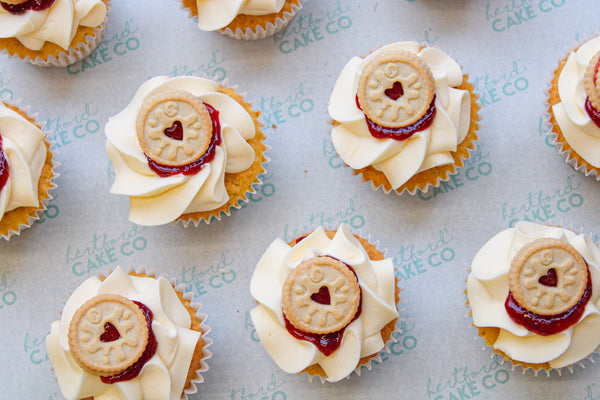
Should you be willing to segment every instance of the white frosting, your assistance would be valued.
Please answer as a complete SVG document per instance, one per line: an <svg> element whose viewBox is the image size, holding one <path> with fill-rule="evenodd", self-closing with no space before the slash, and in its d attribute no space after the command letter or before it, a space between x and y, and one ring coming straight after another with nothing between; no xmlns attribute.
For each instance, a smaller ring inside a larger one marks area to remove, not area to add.
<svg viewBox="0 0 600 400"><path fill-rule="evenodd" d="M194 77L181 77L171 78L164 76L158 76L144 83L136 93L129 105L120 113L109 119L105 127L107 139L106 150L114 168L115 180L110 190L111 193L130 196L130 209L129 218L132 222L142 225L159 225L173 221L184 213L212 210L224 205L230 199L224 184L224 173L237 173L248 169L254 161L255 153L247 141L255 136L255 127L252 118L242 105L227 95L217 92L219 84L211 80ZM168 90L184 90L191 93L218 110L221 127L221 145L217 146L214 159L203 166L199 172L193 175L184 175L180 173L169 177L160 177L149 167L147 159L138 141L135 127L138 114L146 97Z"/></svg>
<svg viewBox="0 0 600 400"><path fill-rule="evenodd" d="M51 42L67 50L79 26L90 27L95 27L100 25L106 17L106 5L100 0L56 0L52 6L45 10L39 11L30 10L23 14L13 15L0 6L0 38L16 38L26 47L32 50L40 50L46 42Z"/></svg>
<svg viewBox="0 0 600 400"><path fill-rule="evenodd" d="M577 50L570 53L558 79L558 92L561 101L552 107L553 114L567 142L581 157L594 167L600 167L600 129L591 119L585 109L586 94L583 80L586 69L591 59L600 49L600 36L581 45Z"/></svg>
<svg viewBox="0 0 600 400"><path fill-rule="evenodd" d="M38 185L41 173L46 157L46 146L44 142L44 135L38 127L16 112L8 108L0 102L0 135L2 139L2 149L9 166L9 177L5 185L0 191L0 221L5 213L19 207L38 207Z"/></svg>
<svg viewBox="0 0 600 400"><path fill-rule="evenodd" d="M227 26L240 14L253 15L265 15L280 12L286 0L196 0L198 11L198 25L201 30L208 31L218 30Z"/></svg>
<svg viewBox="0 0 600 400"><path fill-rule="evenodd" d="M136 277L128 275L120 266L103 281L96 277L89 278L75 290L65 304L60 321L54 321L51 326L51 331L46 340L47 353L64 397L69 400L81 399L93 395L95 399L110 400L177 400L181 398L195 347L201 333L190 329L191 317L172 287L165 278ZM145 364L136 378L112 384L103 384L99 377L86 372L80 368L71 355L68 344L68 331L71 320L78 308L91 298L101 294L118 294L132 300L142 302L153 312L152 328L157 340L158 346L155 355Z"/></svg>
<svg viewBox="0 0 600 400"><path fill-rule="evenodd" d="M587 236L562 228L545 226L530 222L518 222L515 226L499 233L486 243L475 255L467 282L467 292L475 327L495 327L500 329L500 334L493 347L505 353L514 360L531 363L549 363L552 368L559 368L571 365L587 357L600 345L600 250ZM585 308L584 314L576 324L561 332L548 336L542 336L531 332L524 327L515 323L507 314L504 304L509 291L508 276L511 260L522 246L539 238L553 238L572 244L587 262L592 282L592 295Z"/></svg>
<svg viewBox="0 0 600 400"><path fill-rule="evenodd" d="M318 363L326 373L329 381L337 381L349 375L356 367L360 358L379 352L385 347L380 331L386 324L398 317L395 299L395 281L393 260L389 258L378 261L370 260L364 248L345 225L341 224L333 239L329 239L321 226L300 242L291 247L280 239L276 239L269 247L260 260L252 276L250 287L251 293L259 305L251 311L251 317L258 336L268 353L283 370L289 373L297 373L309 366ZM351 266L357 274L362 292L362 311L359 317L345 328L340 348L326 358L312 343L294 338L287 330L284 322L281 301L283 283L291 270L305 260L321 255L328 255L336 258Z"/></svg>
<svg viewBox="0 0 600 400"><path fill-rule="evenodd" d="M463 75L460 66L449 56L436 48L430 47L419 50L420 46L415 42L398 42L381 48L364 59L357 57L352 58L344 67L338 78L329 101L328 111L331 117L341 124L332 128L331 135L333 144L337 152L347 165L354 169L361 169L370 165L385 174L393 189L397 189L417 173L437 166L454 163L451 154L465 138L469 130L471 103L469 91L456 89L463 81ZM358 107L355 100L359 81L365 63L383 52L392 50L403 50L418 54L429 66L435 79L436 97L436 115L430 127L415 134L406 140L378 139L372 136L368 129L364 114Z"/></svg>

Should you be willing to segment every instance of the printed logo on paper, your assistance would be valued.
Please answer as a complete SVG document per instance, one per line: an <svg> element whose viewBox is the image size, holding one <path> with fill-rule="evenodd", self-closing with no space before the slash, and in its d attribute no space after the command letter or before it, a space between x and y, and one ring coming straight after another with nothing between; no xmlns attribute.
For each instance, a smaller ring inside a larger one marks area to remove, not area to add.
<svg viewBox="0 0 600 400"><path fill-rule="evenodd" d="M498 75L493 75L489 74L481 76L474 76L475 90L481 94L479 101L483 108L520 94L528 89L529 85L528 79L524 76L527 68L523 62L517 59L513 61L511 69Z"/></svg>
<svg viewBox="0 0 600 400"><path fill-rule="evenodd" d="M455 259L455 251L452 245L454 239L452 235L448 233L447 229L443 229L439 231L434 239L428 243L422 244L401 245L400 250L394 258L394 264L396 268L396 275L401 278L407 280L414 278L431 270L441 267Z"/></svg>
<svg viewBox="0 0 600 400"><path fill-rule="evenodd" d="M5 70L0 70L0 100L6 100L8 101L13 100L14 96L13 92L10 88L10 85L12 81L12 78L10 78Z"/></svg>
<svg viewBox="0 0 600 400"><path fill-rule="evenodd" d="M300 117L312 111L314 107L314 103L311 97L312 88L306 88L306 81L302 80L298 85L298 88L295 93L283 99L274 96L266 97L262 97L257 106L261 112L260 119L265 125L264 130L274 129L278 126L296 118Z"/></svg>
<svg viewBox="0 0 600 400"><path fill-rule="evenodd" d="M576 395L576 397L574 397L574 400L600 400L600 392L597 387L598 386L594 383L587 385L586 389L584 390L585 394L583 395Z"/></svg>
<svg viewBox="0 0 600 400"><path fill-rule="evenodd" d="M364 205L356 203L355 197L348 200L348 206L341 210L332 214L324 212L316 213L311 213L310 217L298 228L291 228L287 223L284 228L283 240L287 243L303 235L312 232L317 226L322 226L333 229L344 223L348 225L350 229L355 231L364 226L366 220L360 211Z"/></svg>
<svg viewBox="0 0 600 400"><path fill-rule="evenodd" d="M494 355L492 361L488 364L482 366L478 369L471 371L468 366L460 367L454 367L453 371L449 373L448 377L436 378L428 377L426 388L428 399L435 400L448 400L469 399L477 397L486 398L486 393L497 390L509 381L510 375L508 371L501 367L501 356Z"/></svg>
<svg viewBox="0 0 600 400"><path fill-rule="evenodd" d="M500 1L494 0L489 0L486 5L485 10L486 19L491 26L492 30L496 32L505 32L516 27L527 24L539 16L543 16L565 5L568 0L504 0Z"/></svg>
<svg viewBox="0 0 600 400"><path fill-rule="evenodd" d="M77 276L82 276L88 274L95 274L99 269L113 265L123 258L132 256L144 251L147 246L147 239L141 234L146 227L132 224L130 230L122 233L115 237L108 236L106 233L94 234L90 242L83 248L78 248L68 245L66 251L66 262L69 266L72 273Z"/></svg>
<svg viewBox="0 0 600 400"><path fill-rule="evenodd" d="M42 364L49 360L46 350L45 341L45 334L35 336L27 332L24 339L24 349L27 354L27 357L30 363L37 365Z"/></svg>
<svg viewBox="0 0 600 400"><path fill-rule="evenodd" d="M248 193L248 199L253 203L259 202L274 195L276 190L275 185L271 181L273 176L273 172L266 172L268 173L261 174L260 177L263 183L255 186L256 193ZM249 203L242 203L241 208L247 207Z"/></svg>
<svg viewBox="0 0 600 400"><path fill-rule="evenodd" d="M253 384L252 386L232 389L230 396L230 400L286 400L287 396L284 390L285 379L279 377L274 373L272 372L270 380L262 385L257 387L258 384Z"/></svg>
<svg viewBox="0 0 600 400"><path fill-rule="evenodd" d="M199 65L183 65L175 66L171 72L171 76L193 76L211 79L222 83L227 77L227 73L223 65L225 60L224 56L221 54L220 50L212 50L209 61Z"/></svg>
<svg viewBox="0 0 600 400"><path fill-rule="evenodd" d="M0 312L14 305L17 301L17 293L11 288L15 285L15 280L9 277L10 271L6 271L4 272L0 272Z"/></svg>
<svg viewBox="0 0 600 400"><path fill-rule="evenodd" d="M196 296L201 296L207 294L209 290L218 290L234 282L236 278L236 273L232 266L233 266L235 259L228 255L228 251L224 250L220 255L218 260L210 265L201 267L195 266L188 267L184 266L177 278L177 283L185 285L185 291L193 291Z"/></svg>
<svg viewBox="0 0 600 400"><path fill-rule="evenodd" d="M84 105L83 110L79 109L77 114L69 116L66 120L60 117L48 119L44 128L50 132L49 136L50 140L54 141L56 148L62 148L80 140L84 139L101 131L101 125L98 119L99 107L93 102L89 102Z"/></svg>
<svg viewBox="0 0 600 400"><path fill-rule="evenodd" d="M300 49L307 47L328 37L348 30L352 25L352 20L347 14L350 9L350 5L343 5L341 0L337 0L335 8L321 13L309 13L305 14L301 13L295 16L287 28L273 36L273 40L278 46L280 53L288 54ZM330 5L323 2L323 7Z"/></svg>
<svg viewBox="0 0 600 400"><path fill-rule="evenodd" d="M106 36L91 55L84 59L66 67L68 73L72 75L76 75L85 71L106 63L139 49L141 43L139 38L136 34L139 28L132 18L125 22L124 27L112 36Z"/></svg>
<svg viewBox="0 0 600 400"><path fill-rule="evenodd" d="M393 338L396 342L389 344L390 353L382 351L380 355L382 362L386 362L393 357L407 355L417 347L418 343L417 339L414 335L415 324L409 321L401 321L399 330L392 333ZM378 360L373 360L373 364L379 364Z"/></svg>
<svg viewBox="0 0 600 400"><path fill-rule="evenodd" d="M581 207L584 202L584 198L580 191L581 183L577 181L576 177L573 175L568 177L566 183L552 191L548 192L541 190L534 192L529 192L526 198L516 203L503 202L502 209L502 218L510 228L517 222L522 220L535 222L548 223L555 219L560 219L563 215L568 213L572 210Z"/></svg>
<svg viewBox="0 0 600 400"><path fill-rule="evenodd" d="M549 134L551 132L552 128L550 124L546 122L544 117L540 117L538 123L538 131L539 135L543 137L547 146L553 148L555 147Z"/></svg>

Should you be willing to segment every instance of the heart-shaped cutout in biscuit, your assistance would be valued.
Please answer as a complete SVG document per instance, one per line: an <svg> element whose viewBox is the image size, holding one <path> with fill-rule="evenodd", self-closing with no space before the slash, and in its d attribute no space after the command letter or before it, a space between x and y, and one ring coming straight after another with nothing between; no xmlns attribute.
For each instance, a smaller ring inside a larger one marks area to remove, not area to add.
<svg viewBox="0 0 600 400"><path fill-rule="evenodd" d="M403 96L404 92L401 82L396 81L391 88L386 89L384 92L387 97L395 101L396 100L402 96Z"/></svg>
<svg viewBox="0 0 600 400"><path fill-rule="evenodd" d="M168 137L175 140L183 140L183 129L182 125L180 121L177 120L173 122L172 126L164 129L164 134Z"/></svg>
<svg viewBox="0 0 600 400"><path fill-rule="evenodd" d="M101 342L111 342L119 339L120 335L117 329L112 323L108 322L106 322L104 326L104 332L101 334L100 339Z"/></svg>
<svg viewBox="0 0 600 400"><path fill-rule="evenodd" d="M311 300L312 300L320 304L329 305L331 304L331 300L329 291L328 287L324 286L321 286L318 292L311 295Z"/></svg>
<svg viewBox="0 0 600 400"><path fill-rule="evenodd" d="M538 280L539 283L545 286L552 287L556 287L558 283L558 280L556 271L554 268L550 268L547 272L546 275L540 277Z"/></svg>

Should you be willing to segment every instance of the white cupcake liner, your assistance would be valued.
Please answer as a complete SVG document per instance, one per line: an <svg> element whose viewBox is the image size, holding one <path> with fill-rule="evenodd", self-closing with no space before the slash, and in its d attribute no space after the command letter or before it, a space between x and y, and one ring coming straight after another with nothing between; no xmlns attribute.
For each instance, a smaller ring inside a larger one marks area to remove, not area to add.
<svg viewBox="0 0 600 400"><path fill-rule="evenodd" d="M365 177L363 173L350 167L344 161L343 166L351 169L353 175L360 175L361 183L369 183L373 191L382 190L386 195L393 191L398 195L402 195L408 193L414 196L417 192L426 193L431 189L437 188L444 182L448 182L452 176L458 174L458 169L463 167L458 167L456 163L453 164L454 168L454 172L449 172L446 179L439 175L436 182L428 182L423 189L417 186L410 189L406 187L401 190L391 188L387 189L384 184L377 185L374 181ZM479 101L481 94L475 91L476 88L473 83L468 80L468 74L464 73L464 67L460 65L463 72L463 77L467 77L467 82L474 88L472 93L475 97L474 105L477 107L477 120L472 122L476 125L475 132L476 138L471 142L472 148L467 149L468 157L461 156L460 161L464 167L464 162L471 158L473 152L477 150L477 142L480 138L477 133L480 127L480 123L483 118L480 112L481 106ZM361 54L360 57L364 58L385 45L381 44L376 48L370 48L368 54ZM449 51L442 50L437 46L432 46L426 42L419 44L423 47L432 47L437 48L452 57ZM329 118L328 122L331 126L335 126L334 120ZM336 151L336 155L342 159ZM439 166L445 167L448 164ZM388 44L394 43L390 41ZM417 175L416 173L411 179ZM421 172L429 171L427 170Z"/></svg>
<svg viewBox="0 0 600 400"><path fill-rule="evenodd" d="M234 210L239 210L250 201L249 195L257 193L257 189L263 182L262 178L267 172L266 166L271 160L266 153L272 148L265 143L269 137L264 131L265 124L259 120L261 131L264 137L263 142L265 149L263 152L264 160L261 164L263 171L257 175L257 181L251 185L251 190L245 192L244 197L238 199L236 203L231 205L227 210L220 211L219 214L211 214L205 218L197 218L199 219L189 218L185 219L181 218L172 222L172 226L181 223L185 229L192 223L195 227L199 226L201 221L208 225L211 221L215 220L219 221L224 217L230 216ZM247 92L238 92L238 88L237 85L229 86L227 80L220 83L223 87L233 89L238 95L242 97L244 101L252 107L253 103L254 102L246 100ZM211 79L205 76L204 75L204 79Z"/></svg>
<svg viewBox="0 0 600 400"><path fill-rule="evenodd" d="M213 340L207 336L211 329L206 323L208 316L204 313L199 313L203 303L196 302L192 302L193 296L193 292L185 292L185 285L181 284L177 285L175 278L169 278L165 273L159 276L161 276L167 279L176 292L182 293L184 299L190 302L190 305L195 312L198 319L201 325L200 327L202 332L201 338L204 342L202 350L203 354L201 359L199 368L196 371L196 375L191 381L190 387L184 390L180 400L189 400L188 396L197 393L197 384L203 383L204 379L202 374L208 371L209 367L205 361L212 357L212 352L207 348L213 344ZM143 274L152 278L157 278L156 274L154 270L147 271L144 266L136 267L130 266L127 272L130 273ZM114 271L110 268L105 276L101 271L97 275L98 278L104 278Z"/></svg>
<svg viewBox="0 0 600 400"><path fill-rule="evenodd" d="M258 40L273 36L274 35L282 30L287 26L297 13L303 7L303 3L307 0L297 0L298 4L291 4L291 12L284 12L283 17L277 17L274 23L269 21L265 27L257 25L253 31L249 26L244 30L237 28L235 32L230 28L227 27L219 30L220 33L235 39L244 40Z"/></svg>
<svg viewBox="0 0 600 400"><path fill-rule="evenodd" d="M590 164L590 170L587 163L582 163L573 156L572 152L564 148L563 143L558 141L558 133L554 131L554 126L551 122L551 106L549 103L549 97L555 73L560 63L569 56L570 53L578 48L586 42L600 35L600 31L597 31L595 35L586 36L584 39L578 42L574 41L573 46L565 49L564 55L557 57L555 66L548 71L549 75L546 79L546 85L544 89L544 103L543 122L546 129L546 135L550 140L551 144L555 147L558 153L568 165L572 167L576 171L588 176L592 176L598 181L600 181L600 176L596 170ZM578 155L582 159L584 158Z"/></svg>
<svg viewBox="0 0 600 400"><path fill-rule="evenodd" d="M400 334L400 325L404 320L399 315L388 340L384 344L384 348L377 352L377 354L363 364L357 365L353 371L343 379L349 380L353 374L361 375L363 369L371 371L375 362L380 364L384 362L381 357L382 353L390 354L391 350L390 346L399 341L398 337ZM379 240L373 240L370 234L365 237L361 235L361 229L355 232L349 227L352 234L365 240L379 251L380 251L385 258L388 249L379 249ZM316 375L303 371L296 375L303 376L304 374L310 383L317 378L321 384L330 383L334 384L337 383L328 381L326 376ZM394 274L396 281L396 285L399 290L399 298L396 304L398 315L407 310L399 308L399 304L405 302L400 296L403 290L399 285L403 278L396 276L397 268L394 267ZM313 230L308 231L304 230L305 231L292 240L294 240L307 235L311 233L321 225L316 225ZM323 229L332 231L336 231L339 225L335 225L329 226L323 225Z"/></svg>
<svg viewBox="0 0 600 400"><path fill-rule="evenodd" d="M53 55L48 56L46 61L40 56L32 58L28 55L21 57L17 54L9 55L9 58L18 58L24 61L40 67L65 67L83 59L89 56L97 47L102 41L104 37L111 8L111 0L106 1L106 17L100 25L94 29L94 36L86 35L85 37L85 41L77 43L75 47L70 47L66 50L59 53L57 57ZM4 49L0 49L0 53L9 53Z"/></svg>
<svg viewBox="0 0 600 400"><path fill-rule="evenodd" d="M7 234L3 235L0 235L1 238L8 241L13 236L20 236L22 231L29 228L37 221L41 218L47 209L49 203L53 198L51 193L57 186L55 181L60 175L56 170L60 163L56 158L57 151L55 148L55 142L50 139L49 132L45 128L46 123L37 121L39 115L38 113L30 114L30 106L20 107L21 99L11 101L2 100L0 103L4 102L5 104L16 107L30 118L34 120L35 125L37 125L43 133L45 141L52 156L51 165L52 176L50 179L50 186L47 191L48 198L43 200L36 211L34 216L29 217L25 223L21 223L16 230L9 230Z"/></svg>
<svg viewBox="0 0 600 400"><path fill-rule="evenodd" d="M554 370L560 377L564 369L573 374L576 367L584 369L588 363L596 364L595 355L600 355L600 346L582 359L570 365L559 368L549 368L535 367L535 363L525 363L532 365L524 366L520 360L513 360L496 352L492 345L488 345L483 337L479 333L479 329L474 323L471 313L471 309L468 299L468 293L466 287L467 278L465 278L465 288L464 292L465 298L465 306L468 311L464 317L470 321L471 328L476 331L476 336L472 339L483 343L481 350L485 352L491 352L490 359L497 361L501 365L507 364L512 372L520 371L524 375L530 371L534 376L543 375L549 377ZM572 231L578 234L585 234L589 239L593 238L592 233L585 233L582 227L574 228L572 224L566 225L562 220L558 223L550 221L539 225L558 227ZM468 277L470 273L470 266L464 269ZM489 240L500 232L496 231L488 240Z"/></svg>

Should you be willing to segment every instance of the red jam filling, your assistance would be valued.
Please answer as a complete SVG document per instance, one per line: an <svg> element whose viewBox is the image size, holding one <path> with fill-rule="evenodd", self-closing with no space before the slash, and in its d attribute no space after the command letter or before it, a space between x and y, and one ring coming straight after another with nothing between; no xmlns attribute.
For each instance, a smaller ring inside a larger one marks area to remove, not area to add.
<svg viewBox="0 0 600 400"><path fill-rule="evenodd" d="M103 342L110 342L118 340L121 337L119 332L115 326L111 323L110 322L106 322L104 327L104 331L102 335L100 337L100 341Z"/></svg>
<svg viewBox="0 0 600 400"><path fill-rule="evenodd" d="M4 153L2 145L2 136L0 136L0 191L2 190L8 180L9 176L9 168L8 161Z"/></svg>
<svg viewBox="0 0 600 400"><path fill-rule="evenodd" d="M207 151L199 158L191 163L181 166L166 166L158 163L147 157L149 166L155 173L161 177L166 177L181 173L184 175L193 175L199 172L204 165L214 159L217 146L221 144L221 132L219 114L213 107L206 103L204 103L208 111L212 121L213 134ZM170 137L176 139L179 135L180 122L176 121L172 127L165 129L165 134ZM181 132L181 139L183 136Z"/></svg>
<svg viewBox="0 0 600 400"><path fill-rule="evenodd" d="M427 111L418 121L408 126L396 128L390 128L379 125L372 121L365 115L365 119L369 130L372 136L379 139L393 139L398 141L407 139L417 132L427 129L431 124L436 115L435 98L435 94ZM395 85L391 88L386 90L386 95L391 98L395 97L397 98L401 96L401 84L398 90ZM362 110L357 95L356 98L356 104L359 109ZM388 91L392 91L389 94Z"/></svg>
<svg viewBox="0 0 600 400"><path fill-rule="evenodd" d="M23 3L14 5L2 2L0 4L6 10L12 14L17 15L23 14L30 10L37 11L41 11L46 9L52 6L55 0L29 0Z"/></svg>
<svg viewBox="0 0 600 400"><path fill-rule="evenodd" d="M323 355L328 356L335 352L340 347L345 327L337 331L325 334L319 334L302 331L291 324L284 313L283 315L286 327L289 333L298 340L304 340L313 343ZM322 288L318 293L312 295L311 298L316 295L318 300L312 299L322 304L330 304L328 303L323 303L320 301L330 300L329 293L326 288ZM354 321L360 316L362 309L362 288L358 308L353 318L349 323L349 324ZM346 264L346 265L354 274L356 277L356 273L353 268ZM297 243L306 237L305 236L296 240ZM327 295L323 295L323 289L327 290ZM333 258L335 257L327 256Z"/></svg>
<svg viewBox="0 0 600 400"><path fill-rule="evenodd" d="M154 334L152 328L153 313L147 306L140 302L134 301L134 302L140 309L146 318L148 333L148 340L144 351L139 359L133 364L122 372L108 376L101 376L101 381L106 384L110 384L133 379L138 376L143 366L155 355L157 348L157 342Z"/></svg>
<svg viewBox="0 0 600 400"><path fill-rule="evenodd" d="M590 98L586 98L585 105L585 109L587 113L590 118L594 123L596 126L600 127L600 111L595 109L592 105L589 99Z"/></svg>
<svg viewBox="0 0 600 400"><path fill-rule="evenodd" d="M592 290L591 277L590 279L589 268L586 287L582 296L576 305L570 309L560 314L547 316L533 313L527 310L515 301L513 294L510 291L505 302L505 308L509 316L514 322L539 335L546 336L552 335L563 331L576 323L580 319L584 312L586 304L591 296Z"/></svg>

